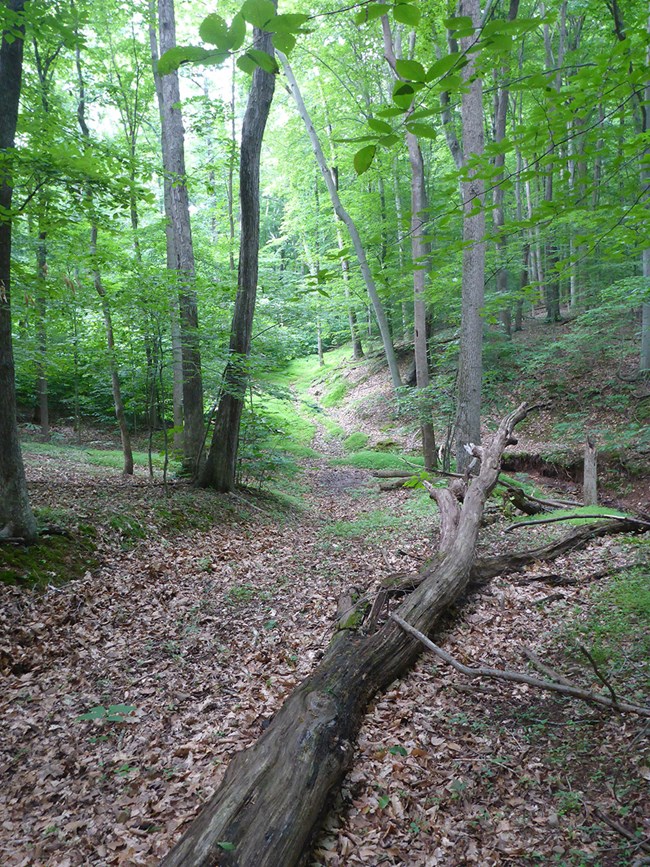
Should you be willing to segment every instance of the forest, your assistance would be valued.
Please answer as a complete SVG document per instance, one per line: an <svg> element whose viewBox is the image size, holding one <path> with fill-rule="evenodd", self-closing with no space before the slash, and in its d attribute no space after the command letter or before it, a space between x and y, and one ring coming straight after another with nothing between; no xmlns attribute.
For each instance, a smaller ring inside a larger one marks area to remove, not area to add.
<svg viewBox="0 0 650 867"><path fill-rule="evenodd" d="M648 718L650 714L650 132L650 5L642 0L398 0L278 5L277 0L176 3L172 0L0 0L0 669L4 723L0 847L6 865L283 865L635 865L650 864Z"/></svg>

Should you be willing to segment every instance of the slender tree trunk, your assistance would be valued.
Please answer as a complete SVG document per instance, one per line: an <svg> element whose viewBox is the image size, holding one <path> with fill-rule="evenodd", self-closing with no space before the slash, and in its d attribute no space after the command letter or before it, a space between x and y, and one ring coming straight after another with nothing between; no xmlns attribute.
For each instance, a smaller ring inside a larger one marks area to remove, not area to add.
<svg viewBox="0 0 650 867"><path fill-rule="evenodd" d="M504 190L502 185L505 163L505 153L499 152L494 159L494 166L497 172L496 176L492 179L493 189L493 223L496 236L495 240L497 264L496 279L496 289L499 294L505 295L508 290L507 247L507 235L504 229L505 220L504 207ZM501 144L505 138L509 92L507 84L501 82L495 89L494 126L493 137L495 144ZM511 303L506 303L501 312L501 320L506 334L510 337L512 330ZM518 13L519 0L510 0L508 16L508 21L514 21ZM509 74L509 68L505 65L501 71L501 76L505 80Z"/></svg>
<svg viewBox="0 0 650 867"><path fill-rule="evenodd" d="M354 246L360 268L380 332L385 355L390 372L393 386L397 389L401 384L401 379L392 341L389 326L382 303L379 297L356 225L341 203L332 174L325 159L319 139L305 105L296 80L287 59L282 53L277 52L289 84L289 88L307 130L317 162L329 192L335 212L341 221L346 225Z"/></svg>
<svg viewBox="0 0 650 867"><path fill-rule="evenodd" d="M548 322L557 322L561 320L559 277L557 273L558 249L557 242L554 238L546 244L546 268L547 278L545 286L545 300ZM560 69L564 61L566 41L566 22L567 0L563 0L560 10L559 26L560 30L557 57L553 56L549 24L544 24L544 40L547 69L559 68L554 77L554 88L559 94L562 82ZM552 160L547 167L544 183L544 201L550 204L553 200L554 170L554 164ZM551 140L548 150L549 155L553 155L555 150L554 144ZM545 8L543 3L541 9L541 14L545 15Z"/></svg>
<svg viewBox="0 0 650 867"><path fill-rule="evenodd" d="M184 470L195 477L199 469L198 462L204 438L203 396L197 299L194 287L195 270L185 166L183 121L180 106L180 92L177 72L160 77L160 85L157 89L161 124L161 138L164 170L169 182L166 204L173 242L172 249L168 248L168 260L172 265L171 271L177 275L178 304L182 359L184 434L183 438ZM174 0L158 0L159 48L161 54L176 46ZM154 69L158 59L154 56Z"/></svg>
<svg viewBox="0 0 650 867"><path fill-rule="evenodd" d="M430 264L431 245L426 239L426 224L428 205L423 157L417 137L413 133L406 131L406 138L411 174L411 247L413 274L414 312L414 346L416 377L416 386L418 390L426 390L429 385L429 375L427 329L427 313L425 299L425 293ZM433 470L437 461L435 437L430 408L419 406L419 410L422 447L425 469L429 471ZM397 60L388 16L382 16L382 22L385 56L395 76L397 77ZM411 114L413 105L407 116Z"/></svg>
<svg viewBox="0 0 650 867"><path fill-rule="evenodd" d="M102 311L104 320L115 415L120 432L124 462L123 475L132 475L134 470L133 456L128 426L122 398L116 357L113 327L110 307L102 281L97 258L97 240L98 232L97 225L94 221L91 227L90 246L90 253L92 264L94 287L101 301Z"/></svg>
<svg viewBox="0 0 650 867"><path fill-rule="evenodd" d="M348 322L353 350L353 358L358 361L364 357L355 310L351 302L351 296L349 284L350 278L350 263L346 255L340 258L343 280ZM336 152L333 139L333 133L327 104L322 86L319 81L321 100L325 109L326 119L326 127L332 162L330 171L337 193L339 188L339 175L336 163ZM344 249L344 243L340 220L334 208L334 215L336 223L336 229L337 245L340 252Z"/></svg>
<svg viewBox="0 0 650 867"><path fill-rule="evenodd" d="M480 442L481 431L480 427L481 411L483 322L481 314L484 298L485 252L485 234L484 183L479 170L470 166L472 159L482 157L484 146L482 92L482 82L475 72L477 54L468 54L470 60L463 70L463 79L470 88L463 94L461 111L463 135L463 158L465 170L465 179L462 184L464 219L462 300L458 381L458 402L456 420L456 456L459 473L464 471L470 459L464 448L466 444ZM469 16L478 30L481 20L479 0L461 0L461 15ZM466 52L475 40L474 36L461 40L461 49Z"/></svg>
<svg viewBox="0 0 650 867"><path fill-rule="evenodd" d="M642 306L640 369L643 374L650 374L650 302L646 302ZM646 210L650 213L650 166L648 162L650 155L650 147L646 147L641 161L640 176ZM642 110L642 130L646 135L650 129L650 76L644 89L644 98ZM646 283L646 289L650 288L650 248L645 248L642 254L642 273ZM646 58L648 70L650 68L650 43L649 41ZM650 36L650 17L649 15L647 26L648 32Z"/></svg>
<svg viewBox="0 0 650 867"><path fill-rule="evenodd" d="M183 360L181 334L179 319L178 298L175 286L170 295L170 321L172 356L172 400L173 422L173 448L178 452L182 452L184 439L183 424ZM171 219L171 192L172 178L163 171L163 205L165 217L166 257L167 270L172 274L176 260L174 248L174 234ZM157 14L155 0L149 0L149 35L154 81L160 118L162 123L161 109L163 102L162 80L157 71L157 64L159 55L157 31L155 25Z"/></svg>
<svg viewBox="0 0 650 867"><path fill-rule="evenodd" d="M121 389L115 352L114 335L110 307L102 281L97 254L98 220L94 208L90 188L86 193L90 206L90 217L91 227L89 248L94 286L100 299L104 321L113 399L115 415L120 432L124 463L123 475L132 475L134 470L133 452L121 394ZM77 118L83 139L89 144L90 134L85 115L85 85L82 68L79 42L76 44L76 62L79 90L79 97L77 109Z"/></svg>
<svg viewBox="0 0 650 867"><path fill-rule="evenodd" d="M230 117L231 129L230 134L227 182L228 218L229 226L229 262L230 272L235 273L234 251L235 247L234 178L237 154L236 123L235 119L236 101L236 78L236 59L233 54L231 70L231 86Z"/></svg>
<svg viewBox="0 0 650 867"><path fill-rule="evenodd" d="M42 229L38 235L37 250L37 295L36 302L38 347L37 366L40 433L42 442L48 442L50 438L50 433L47 367L48 363L47 352L48 343L47 338L47 315L46 292L47 266L47 233Z"/></svg>
<svg viewBox="0 0 650 867"><path fill-rule="evenodd" d="M11 257L12 225L11 212L13 188L9 166L5 164L0 181L0 212L4 215L0 220L0 537L19 537L31 542L37 537L36 523L29 502L23 462L18 435L11 319ZM13 28L11 41L7 41L3 32L0 46L0 156L5 157L14 148L22 77L24 27L20 17ZM24 8L24 0L4 0L5 7L12 13L21 14Z"/></svg>
<svg viewBox="0 0 650 867"><path fill-rule="evenodd" d="M210 450L199 478L199 485L224 492L233 491L235 484L241 419L249 376L249 358L258 279L260 210L259 203L259 184L261 149L263 137L274 93L275 77L257 67L253 74L242 130L240 157L240 206L241 232L238 274L238 287L231 329L229 360L224 373L223 383ZM273 54L273 48L270 34L255 28L255 43L257 49Z"/></svg>

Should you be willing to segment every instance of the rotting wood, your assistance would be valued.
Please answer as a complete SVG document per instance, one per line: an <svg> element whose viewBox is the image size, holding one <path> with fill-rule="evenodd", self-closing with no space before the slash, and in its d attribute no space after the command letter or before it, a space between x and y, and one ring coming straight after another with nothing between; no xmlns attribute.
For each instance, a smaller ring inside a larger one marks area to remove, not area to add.
<svg viewBox="0 0 650 867"><path fill-rule="evenodd" d="M355 741L369 700L412 667L421 652L421 646L390 620L370 636L350 630L338 631L315 671L294 690L255 744L234 756L219 787L174 848L161 862L164 867L206 867L213 864L265 867L290 867L299 863L308 852L331 793L351 766ZM454 506L460 512L455 536L435 567L398 609L401 616L423 632L430 632L442 613L463 592L469 580L484 504L498 477L501 456L506 446L514 442L513 429L529 412L526 403L504 418L483 452L481 470L468 489L462 507L454 500Z"/></svg>

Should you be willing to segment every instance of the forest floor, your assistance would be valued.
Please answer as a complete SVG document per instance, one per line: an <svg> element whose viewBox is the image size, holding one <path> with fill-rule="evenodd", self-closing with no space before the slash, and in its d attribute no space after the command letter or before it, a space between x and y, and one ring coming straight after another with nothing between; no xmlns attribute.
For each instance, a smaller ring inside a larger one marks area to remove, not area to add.
<svg viewBox="0 0 650 867"><path fill-rule="evenodd" d="M151 483L142 469L129 481L114 470L47 453L27 453L31 494L42 515L92 542L92 566L67 584L53 579L32 590L22 582L0 586L0 649L3 764L0 770L0 863L6 866L153 865L164 855L218 784L232 755L252 743L292 688L308 674L333 633L338 596L354 587L365 593L393 572L414 572L436 548L436 509L422 490L381 491L367 469L346 465L340 436L333 436L322 414L309 455L291 485L292 497L246 493L220 498L181 482ZM642 865L650 855L648 724L641 719L605 712L521 685L470 682L425 654L414 671L374 702L363 724L352 769L325 822L311 862L322 867L365 865ZM621 695L647 702L649 646L648 548L633 538L611 537L550 564L498 579L453 607L435 639L464 663L523 669L524 645L578 683L603 687L574 646L577 636L587 643ZM553 525L505 535L506 518L484 528L482 552L529 547L565 532Z"/></svg>

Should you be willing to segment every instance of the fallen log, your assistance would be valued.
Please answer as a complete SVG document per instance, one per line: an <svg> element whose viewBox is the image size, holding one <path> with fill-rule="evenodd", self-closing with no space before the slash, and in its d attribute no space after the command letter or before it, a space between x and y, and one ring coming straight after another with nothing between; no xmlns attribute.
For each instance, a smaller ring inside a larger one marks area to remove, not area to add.
<svg viewBox="0 0 650 867"><path fill-rule="evenodd" d="M293 867L307 854L330 796L351 765L354 744L369 700L412 667L421 652L421 645L390 619L376 632L364 635L347 629L338 632L314 672L294 690L256 743L233 758L218 789L164 860L160 867L207 867L213 865L247 867ZM487 445L474 451L481 459L481 472L472 481L461 507L454 496L440 497L439 508L450 511L445 524L455 530L444 538L444 550L434 568L398 609L399 615L427 635L445 610L464 590L468 583L485 501L497 481L503 449L513 442L513 427L527 415L526 403L505 418Z"/></svg>

